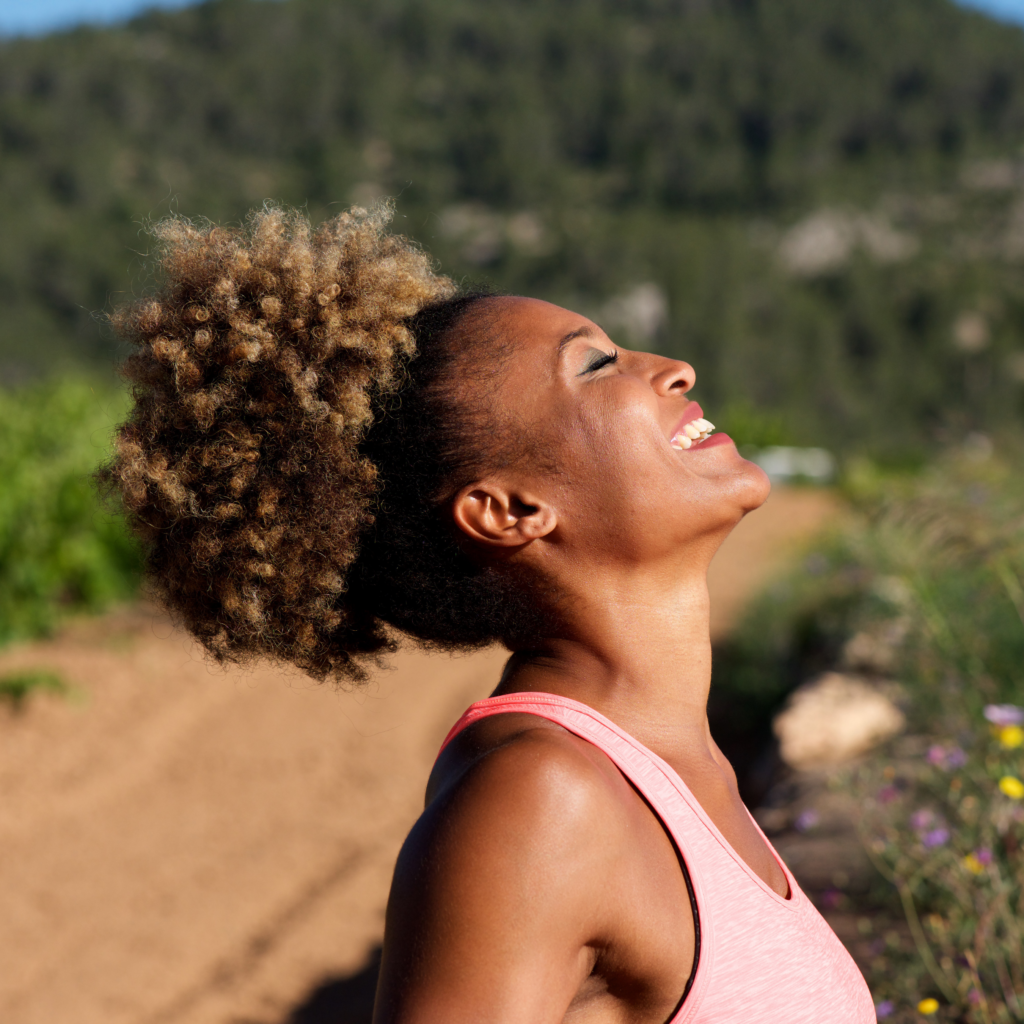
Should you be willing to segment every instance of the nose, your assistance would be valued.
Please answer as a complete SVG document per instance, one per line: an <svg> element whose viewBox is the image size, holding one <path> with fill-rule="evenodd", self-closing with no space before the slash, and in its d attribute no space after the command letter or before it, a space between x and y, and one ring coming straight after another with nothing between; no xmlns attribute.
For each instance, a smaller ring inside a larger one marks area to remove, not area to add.
<svg viewBox="0 0 1024 1024"><path fill-rule="evenodd" d="M675 395L687 393L695 385L696 375L694 369L688 362L655 356L656 363L652 369L651 384L655 391L661 395Z"/></svg>

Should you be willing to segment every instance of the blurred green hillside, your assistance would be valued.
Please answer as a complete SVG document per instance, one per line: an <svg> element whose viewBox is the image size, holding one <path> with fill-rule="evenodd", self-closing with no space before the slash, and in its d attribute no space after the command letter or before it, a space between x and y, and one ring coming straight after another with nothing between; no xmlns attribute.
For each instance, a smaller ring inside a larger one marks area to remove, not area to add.
<svg viewBox="0 0 1024 1024"><path fill-rule="evenodd" d="M1024 398L1024 33L940 0L216 0L191 9L146 15L124 26L0 43L0 381L13 385L40 372L83 365L109 368L119 353L99 314L120 298L147 289L145 221L173 212L231 222L267 198L307 206L314 218L385 193L399 197L398 228L424 241L449 273L556 300L596 316L621 340L686 357L697 367L704 410L720 425L781 422L783 440L911 459L975 430L998 434L1020 429Z"/></svg>

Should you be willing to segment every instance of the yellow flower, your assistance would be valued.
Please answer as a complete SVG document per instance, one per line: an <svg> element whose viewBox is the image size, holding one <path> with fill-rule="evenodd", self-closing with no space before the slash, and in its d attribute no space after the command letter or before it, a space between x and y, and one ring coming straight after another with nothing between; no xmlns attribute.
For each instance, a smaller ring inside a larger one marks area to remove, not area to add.
<svg viewBox="0 0 1024 1024"><path fill-rule="evenodd" d="M999 781L999 788L1003 794L1013 799L1018 800L1024 798L1024 782L1015 777L1007 775L1002 777Z"/></svg>
<svg viewBox="0 0 1024 1024"><path fill-rule="evenodd" d="M963 866L973 874L978 875L984 872L984 866L974 853L970 853L962 859Z"/></svg>
<svg viewBox="0 0 1024 1024"><path fill-rule="evenodd" d="M917 1009L920 1014L927 1015L931 1015L937 1012L939 1008L939 1004L937 1000L933 998L926 998L918 1003Z"/></svg>
<svg viewBox="0 0 1024 1024"><path fill-rule="evenodd" d="M1003 747L1012 749L1024 745L1024 729L1017 725L1008 725L1000 728L997 733L998 738L1000 743Z"/></svg>

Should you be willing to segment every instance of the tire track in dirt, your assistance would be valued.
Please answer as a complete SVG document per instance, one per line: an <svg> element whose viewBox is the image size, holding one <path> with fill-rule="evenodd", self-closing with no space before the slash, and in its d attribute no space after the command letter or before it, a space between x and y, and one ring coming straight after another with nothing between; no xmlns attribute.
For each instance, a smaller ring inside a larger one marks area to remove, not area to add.
<svg viewBox="0 0 1024 1024"><path fill-rule="evenodd" d="M243 949L232 953L214 965L209 975L194 988L178 996L173 1003L163 1008L146 1020L144 1024L171 1024L188 1019L190 1012L213 992L236 987L254 973L260 963L280 945L299 923L307 918L312 908L337 886L349 879L360 865L377 852L369 848L350 852L324 875L305 887L292 902L248 939Z"/></svg>

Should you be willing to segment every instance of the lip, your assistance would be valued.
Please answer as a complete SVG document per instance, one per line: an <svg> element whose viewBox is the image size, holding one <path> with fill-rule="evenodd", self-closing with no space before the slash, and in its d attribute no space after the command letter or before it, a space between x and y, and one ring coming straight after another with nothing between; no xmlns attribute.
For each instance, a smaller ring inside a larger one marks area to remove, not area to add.
<svg viewBox="0 0 1024 1024"><path fill-rule="evenodd" d="M691 400L686 407L683 416L673 429L669 437L670 441L682 432L684 426L688 423L704 416L701 406L695 401Z"/></svg>

